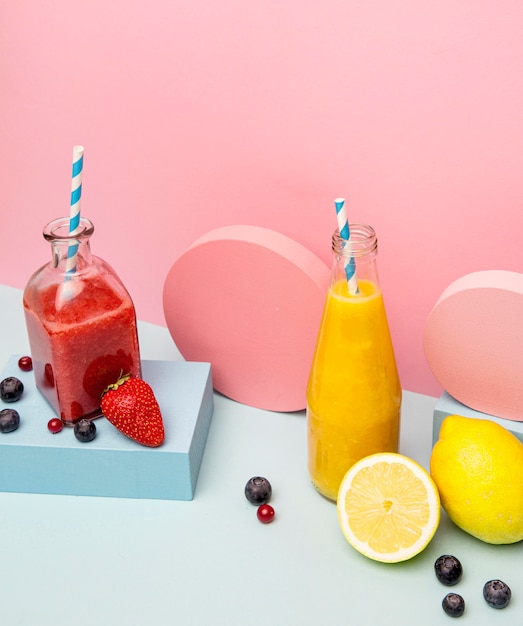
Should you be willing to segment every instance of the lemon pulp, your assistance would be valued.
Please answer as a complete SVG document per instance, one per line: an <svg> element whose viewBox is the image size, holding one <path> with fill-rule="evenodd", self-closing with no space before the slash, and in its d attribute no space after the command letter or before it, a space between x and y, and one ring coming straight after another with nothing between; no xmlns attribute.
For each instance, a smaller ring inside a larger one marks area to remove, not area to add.
<svg viewBox="0 0 523 626"><path fill-rule="evenodd" d="M338 495L337 506L339 522L343 533L350 544L365 556L378 561L391 563L407 560L420 552L427 546L437 529L440 517L440 503L438 491L427 471L409 457L395 453L378 453L364 458L353 465L343 478Z"/></svg>

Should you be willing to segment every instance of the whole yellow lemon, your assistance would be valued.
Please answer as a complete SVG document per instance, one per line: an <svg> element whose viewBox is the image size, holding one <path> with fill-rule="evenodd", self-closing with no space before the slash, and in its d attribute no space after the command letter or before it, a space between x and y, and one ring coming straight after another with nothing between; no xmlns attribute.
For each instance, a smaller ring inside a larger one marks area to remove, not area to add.
<svg viewBox="0 0 523 626"><path fill-rule="evenodd" d="M523 540L523 443L507 430L493 421L450 415L443 420L438 439L433 448L430 461L430 473L439 491L442 505L451 520L464 531L487 543L496 544L509 544Z"/></svg>

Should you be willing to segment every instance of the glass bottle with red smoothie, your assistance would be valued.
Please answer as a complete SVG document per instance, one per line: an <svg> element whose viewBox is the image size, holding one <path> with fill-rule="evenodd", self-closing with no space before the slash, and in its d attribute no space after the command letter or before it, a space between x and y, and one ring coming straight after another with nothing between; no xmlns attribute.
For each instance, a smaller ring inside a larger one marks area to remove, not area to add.
<svg viewBox="0 0 523 626"><path fill-rule="evenodd" d="M114 271L105 261L91 254L89 240L94 230L93 224L83 217L73 237L69 232L69 218L60 218L49 223L43 230L44 238L51 243L52 260L35 272L26 285L23 302L36 385L64 423L71 425L83 417L91 418L100 415L100 400L103 390L118 379L121 372L130 372L132 376L139 377L141 373L136 317L133 303L126 289ZM74 250L74 269L70 267L71 250Z"/></svg>

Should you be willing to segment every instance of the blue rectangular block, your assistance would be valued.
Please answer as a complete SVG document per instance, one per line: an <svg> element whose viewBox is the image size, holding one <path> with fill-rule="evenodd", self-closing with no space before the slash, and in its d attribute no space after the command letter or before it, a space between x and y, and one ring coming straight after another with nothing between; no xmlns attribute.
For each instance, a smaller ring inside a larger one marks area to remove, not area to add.
<svg viewBox="0 0 523 626"><path fill-rule="evenodd" d="M159 403L165 427L165 440L159 448L145 447L124 436L104 418L96 419L97 437L90 443L81 443L75 437L72 428L66 427L59 433L52 435L47 428L47 422L56 414L36 388L32 372L22 372L17 366L18 356L12 356L0 375L0 381L9 376L18 377L24 383L24 394L18 402L7 404L0 400L0 409L13 408L20 414L20 427L15 431L0 435L0 491L158 499L185 500L193 499L214 407L211 368L209 363L177 361L142 361L142 373L144 380L150 384Z"/></svg>
<svg viewBox="0 0 523 626"><path fill-rule="evenodd" d="M445 391L438 400L435 406L433 416L433 445L438 439L441 425L446 416L451 415L459 415L465 417L490 420L499 424L516 436L523 442L523 423L495 416L477 411L466 406L458 401Z"/></svg>

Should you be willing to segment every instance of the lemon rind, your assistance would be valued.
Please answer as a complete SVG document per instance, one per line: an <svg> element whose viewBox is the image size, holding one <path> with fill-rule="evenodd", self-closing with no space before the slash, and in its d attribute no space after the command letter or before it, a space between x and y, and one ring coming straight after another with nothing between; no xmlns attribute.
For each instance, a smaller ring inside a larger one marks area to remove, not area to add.
<svg viewBox="0 0 523 626"><path fill-rule="evenodd" d="M337 505L338 518L343 533L350 545L363 555L373 560L385 563L395 563L405 561L414 557L426 548L434 536L439 525L441 504L437 487L427 471L414 460L399 453L376 453L360 460L349 469L342 480L338 494ZM354 476L366 467L373 467L377 462L396 463L402 464L412 471L414 475L422 481L427 490L427 502L429 510L429 518L422 530L420 538L410 546L388 553L374 551L366 542L360 540L354 533L349 525L348 518L344 509L341 505L352 482Z"/></svg>

